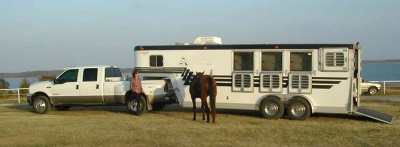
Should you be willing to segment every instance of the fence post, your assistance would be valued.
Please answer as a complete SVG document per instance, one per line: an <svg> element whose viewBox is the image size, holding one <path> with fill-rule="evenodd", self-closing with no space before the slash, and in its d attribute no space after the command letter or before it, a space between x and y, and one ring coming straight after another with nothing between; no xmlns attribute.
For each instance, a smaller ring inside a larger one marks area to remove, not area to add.
<svg viewBox="0 0 400 147"><path fill-rule="evenodd" d="M383 81L384 86L383 90L384 88L384 95L386 92L386 84L385 86L386 81Z"/></svg>
<svg viewBox="0 0 400 147"><path fill-rule="evenodd" d="M20 88L18 88L18 103L20 103Z"/></svg>

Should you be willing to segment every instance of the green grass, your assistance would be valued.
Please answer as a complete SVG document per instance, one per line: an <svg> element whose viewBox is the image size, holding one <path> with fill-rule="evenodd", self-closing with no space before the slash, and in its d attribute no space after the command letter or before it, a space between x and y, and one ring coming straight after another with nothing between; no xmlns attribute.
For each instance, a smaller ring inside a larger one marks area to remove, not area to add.
<svg viewBox="0 0 400 147"><path fill-rule="evenodd" d="M68 111L61 111L53 110L44 115L32 113L32 108L26 105L1 105L0 110L0 146L400 146L400 125L396 122L390 125L378 122L361 116L349 115L317 114L304 121L298 121L290 120L286 117L276 120L263 119L257 111L227 110L218 110L217 120L214 124L200 120L200 112L197 121L192 121L192 115L191 109L181 108L176 105L167 106L164 111L155 111L146 113L142 116L136 116L128 114L125 107L75 107ZM400 117L400 102L383 102L367 101L362 104L369 108L394 115L396 119Z"/></svg>

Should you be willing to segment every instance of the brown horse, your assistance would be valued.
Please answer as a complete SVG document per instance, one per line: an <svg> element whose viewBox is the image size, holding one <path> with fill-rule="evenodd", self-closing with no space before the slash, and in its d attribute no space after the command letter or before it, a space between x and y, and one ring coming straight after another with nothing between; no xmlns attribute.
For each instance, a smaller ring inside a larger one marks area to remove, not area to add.
<svg viewBox="0 0 400 147"><path fill-rule="evenodd" d="M212 118L212 122L214 123L215 122L216 112L216 99L217 91L215 79L211 76L209 75L204 75L204 72L196 72L196 74L191 81L190 87L189 92L190 90L191 97L193 104L193 109L194 115L193 120L196 120L196 103L195 99L197 98L201 98L201 103L202 103L201 107L203 115L202 121L203 120L205 120L204 110L204 106L207 113L207 122L210 122L210 117L209 115L210 111L209 107L207 103L207 97L210 96L210 103Z"/></svg>

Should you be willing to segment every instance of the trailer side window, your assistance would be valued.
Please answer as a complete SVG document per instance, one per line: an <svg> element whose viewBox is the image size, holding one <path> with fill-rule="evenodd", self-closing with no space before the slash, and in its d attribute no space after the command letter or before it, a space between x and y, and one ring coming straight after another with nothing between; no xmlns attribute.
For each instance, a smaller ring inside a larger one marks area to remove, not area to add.
<svg viewBox="0 0 400 147"><path fill-rule="evenodd" d="M252 52L234 52L234 70L249 71L253 71L254 57L254 53Z"/></svg>
<svg viewBox="0 0 400 147"><path fill-rule="evenodd" d="M335 72L348 71L349 68L347 67L349 66L348 61L348 48L324 48L320 51L322 51L322 58L320 58L322 64L321 65L321 71L330 71Z"/></svg>
<svg viewBox="0 0 400 147"><path fill-rule="evenodd" d="M345 59L344 57L344 53L340 52L330 52L326 53L326 66L331 67L340 67L344 66Z"/></svg>
<svg viewBox="0 0 400 147"><path fill-rule="evenodd" d="M290 57L290 70L293 71L311 71L312 69L312 53L310 52L291 52Z"/></svg>
<svg viewBox="0 0 400 147"><path fill-rule="evenodd" d="M150 67L162 67L163 65L163 56L159 55L151 55L150 58Z"/></svg>
<svg viewBox="0 0 400 147"><path fill-rule="evenodd" d="M262 71L282 71L282 52L263 52L262 55L262 64L261 62L262 67Z"/></svg>

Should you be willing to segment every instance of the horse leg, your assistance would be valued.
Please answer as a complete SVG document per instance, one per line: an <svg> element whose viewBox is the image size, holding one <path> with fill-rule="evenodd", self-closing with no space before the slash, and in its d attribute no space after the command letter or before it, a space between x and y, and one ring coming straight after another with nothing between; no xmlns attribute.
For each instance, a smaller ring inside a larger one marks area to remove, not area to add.
<svg viewBox="0 0 400 147"><path fill-rule="evenodd" d="M210 111L209 107L207 103L207 97L205 97L203 102L202 102L204 106L205 104L205 107L207 115L207 122L210 122Z"/></svg>
<svg viewBox="0 0 400 147"><path fill-rule="evenodd" d="M193 120L196 120L196 102L194 97L192 97L193 109Z"/></svg>
<svg viewBox="0 0 400 147"><path fill-rule="evenodd" d="M205 106L203 102L202 103L201 107L203 118L202 116L202 120L205 120Z"/></svg>

